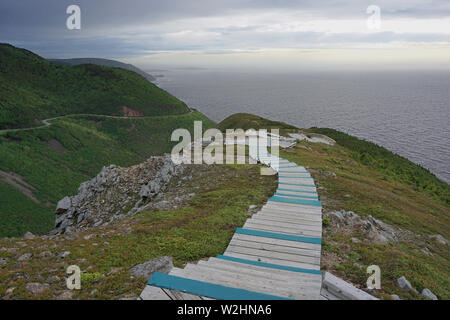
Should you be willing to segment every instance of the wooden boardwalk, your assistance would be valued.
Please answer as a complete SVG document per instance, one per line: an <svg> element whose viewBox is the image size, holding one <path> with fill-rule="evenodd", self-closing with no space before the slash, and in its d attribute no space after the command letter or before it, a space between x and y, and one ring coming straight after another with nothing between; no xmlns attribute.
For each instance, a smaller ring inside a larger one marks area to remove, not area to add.
<svg viewBox="0 0 450 320"><path fill-rule="evenodd" d="M237 229L224 254L193 264L187 264L184 269L175 268L168 274L154 273L140 297L142 299L179 299L183 300L206 299L260 300L267 299L320 299L322 280L320 268L322 225L322 209L313 179L305 168L285 159L278 159L279 166L273 156L260 157L256 155L250 155L277 171L279 179L277 191L267 202L260 211L247 220L243 227Z"/></svg>

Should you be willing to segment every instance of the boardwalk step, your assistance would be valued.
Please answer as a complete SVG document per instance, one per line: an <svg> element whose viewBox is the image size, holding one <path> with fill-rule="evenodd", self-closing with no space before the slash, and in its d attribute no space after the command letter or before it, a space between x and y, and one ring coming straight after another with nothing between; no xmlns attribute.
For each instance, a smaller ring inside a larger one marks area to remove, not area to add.
<svg viewBox="0 0 450 320"><path fill-rule="evenodd" d="M321 245L312 243L295 241L279 239L242 234L235 233L232 238L233 239L248 241L260 243L273 244L284 246L292 248L298 248L311 250L315 251L320 252L321 248Z"/></svg>
<svg viewBox="0 0 450 320"><path fill-rule="evenodd" d="M290 198L278 196L271 196L273 197L269 198L269 202L279 202L291 204L297 204L304 205L317 206L321 207L321 202L317 200L297 199Z"/></svg>
<svg viewBox="0 0 450 320"><path fill-rule="evenodd" d="M299 273L303 275L306 274L316 276L321 276L321 271L316 269L308 268L293 267L289 266L259 261L252 259L238 258L233 256L227 255L218 255L216 259L220 259L234 262L247 264L252 266L259 267L269 268L283 272L294 273ZM317 277L314 279L318 279Z"/></svg>
<svg viewBox="0 0 450 320"><path fill-rule="evenodd" d="M244 224L244 228L254 230L258 230L263 231L280 233L288 235L302 236L311 237L321 237L321 232L317 231L303 230L301 230L297 228L289 228L275 226L271 226L267 224L263 224L255 222L249 220Z"/></svg>
<svg viewBox="0 0 450 320"><path fill-rule="evenodd" d="M178 277L191 280L199 281L205 284L216 285L239 290L243 290L251 292L255 294L257 293L285 299L293 299L293 292L286 290L275 290L269 285L262 283L257 283L248 280L230 278L226 275L216 272L212 273L199 270L190 270L173 268L176 270L171 271L170 275L178 276ZM207 296L218 299L222 299L216 295L214 296L204 294ZM234 297L235 300L252 300L255 298L247 299L243 299Z"/></svg>
<svg viewBox="0 0 450 320"><path fill-rule="evenodd" d="M173 268L169 274L154 273L141 295L141 299L191 300L210 299L258 300L273 299L332 299L332 295L322 290L321 296L322 276L320 269L322 225L322 206L319 200L314 180L305 168L294 163L267 153L250 149L251 157L272 168L278 175L278 187L275 193L259 211L246 221L243 228L237 228L224 254L200 261L196 264L187 264L184 269Z"/></svg>
<svg viewBox="0 0 450 320"><path fill-rule="evenodd" d="M176 290L202 296L210 297L216 299L233 300L285 300L285 298L242 289L234 288L186 278L155 272L149 280L148 285L172 290Z"/></svg>

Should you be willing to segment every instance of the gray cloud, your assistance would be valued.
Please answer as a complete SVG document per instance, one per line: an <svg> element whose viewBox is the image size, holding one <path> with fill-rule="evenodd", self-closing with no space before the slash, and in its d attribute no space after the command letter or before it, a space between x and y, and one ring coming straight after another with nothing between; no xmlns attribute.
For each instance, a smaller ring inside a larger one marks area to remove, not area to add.
<svg viewBox="0 0 450 320"><path fill-rule="evenodd" d="M387 31L371 34L365 34L358 32L347 32L331 33L323 31L307 30L286 31L282 30L263 31L267 24L272 22L276 25L275 17L285 14L290 19L289 13L298 12L325 19L361 19L362 24L366 18L365 9L371 3L381 6L383 18L404 18L417 19L450 17L450 2L446 0L383 0L373 1L350 0L346 1L336 0L200 0L193 1L177 0L156 1L152 0L20 0L1 0L0 5L0 42L7 42L33 50L42 55L50 57L97 56L115 58L127 58L164 50L181 51L197 50L207 52L231 52L237 49L245 51L263 48L305 48L309 46L319 44L323 47L334 46L339 43L384 43L393 41L416 42L450 42L447 32L409 33ZM65 26L67 15L65 11L69 4L79 4L82 10L82 30L68 31ZM245 16L252 16L265 13L265 21L254 21L237 25L219 25L229 17L245 20ZM203 25L201 19L209 19L218 25ZM304 17L298 16L299 22Z"/></svg>

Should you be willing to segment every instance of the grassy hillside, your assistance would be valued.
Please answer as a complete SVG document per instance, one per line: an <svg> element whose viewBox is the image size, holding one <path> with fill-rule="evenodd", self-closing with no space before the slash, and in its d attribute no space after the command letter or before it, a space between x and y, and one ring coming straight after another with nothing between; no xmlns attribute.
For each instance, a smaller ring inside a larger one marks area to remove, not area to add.
<svg viewBox="0 0 450 320"><path fill-rule="evenodd" d="M121 107L126 106L146 116L181 114L189 111L187 105L151 83L141 76L131 71L118 68L113 68L90 64L74 66L58 65L48 61L27 50L19 49L7 44L0 44L0 129L36 126L36 121L61 115L83 113L114 115L121 115Z"/></svg>
<svg viewBox="0 0 450 320"><path fill-rule="evenodd" d="M19 189L0 181L0 212L2 220L0 227L0 236L15 236L22 235L27 231L38 233L48 232L54 225L54 204L63 197L75 193L80 183L93 177L101 170L102 166L112 164L127 166L144 161L151 155L158 155L170 151L175 142L169 141L172 131L177 128L192 128L194 120L202 120L205 128L210 127L215 124L200 113L195 111L184 115L143 118L118 119L95 116L75 116L53 120L51 126L44 128L0 134L0 171L17 173L29 184L34 187L33 192L39 203L33 201L25 196Z"/></svg>
<svg viewBox="0 0 450 320"><path fill-rule="evenodd" d="M269 120L252 114L244 113L238 113L230 116L220 122L217 126L218 130L224 131L227 129L241 129L245 130L252 129L258 130L259 129L281 129L279 130L288 129L298 129L291 125L282 122Z"/></svg>
<svg viewBox="0 0 450 320"><path fill-rule="evenodd" d="M135 265L162 256L172 256L175 267L183 267L186 263L223 253L227 246L237 227L241 227L249 216L246 212L250 205L261 206L276 188L276 176L260 176L258 166L242 165L218 165L208 166L196 165L191 167L190 179L173 179L168 197L195 192L195 196L190 200L187 206L165 211L146 211L135 216L118 221L105 227L95 228L82 233L47 238L43 237L30 240L20 238L10 239L0 239L0 258L7 262L0 269L0 299L54 299L64 293L71 295L73 299L102 299L137 298L144 288L148 279L131 277L128 270ZM65 281L67 265L76 264L82 269L81 289L68 292ZM49 284L49 289L37 295L33 295L26 291L26 285L29 281ZM27 261L17 262L17 258L26 253L34 255ZM63 251L69 251L70 255L64 259L58 257Z"/></svg>
<svg viewBox="0 0 450 320"><path fill-rule="evenodd" d="M150 81L155 81L156 78L140 69L131 64L128 64L113 60L108 59L94 58L74 58L72 59L50 59L48 60L56 64L69 65L92 64L103 66L119 68L132 71L142 76Z"/></svg>
<svg viewBox="0 0 450 320"><path fill-rule="evenodd" d="M409 240L383 244L373 244L364 240L358 243L352 242L353 237L359 238L358 230L353 234L341 233L333 227L325 228L323 236L324 242L322 249L322 269L327 270L364 288L368 276L366 272L367 266L374 264L380 266L382 275L382 285L381 296L389 298L388 294L398 294L401 298L418 299L422 297L406 293L398 288L395 280L404 275L418 291L428 287L441 299L450 299L450 253L449 246L433 240L430 236L438 234L450 239L450 185L436 178L432 173L418 165L379 146L332 129L312 128L302 132L324 134L335 140L337 145L331 146L320 143L299 142L296 148L280 152L281 156L309 168L318 186L319 197L324 206L324 213L339 210L352 211L363 217L370 215L384 222L413 233L417 236ZM221 129L246 127L244 116L232 117L218 125ZM247 118L254 127L254 115ZM289 129L282 129L286 131L300 131ZM227 120L235 118L235 122ZM329 221L325 219L325 227Z"/></svg>

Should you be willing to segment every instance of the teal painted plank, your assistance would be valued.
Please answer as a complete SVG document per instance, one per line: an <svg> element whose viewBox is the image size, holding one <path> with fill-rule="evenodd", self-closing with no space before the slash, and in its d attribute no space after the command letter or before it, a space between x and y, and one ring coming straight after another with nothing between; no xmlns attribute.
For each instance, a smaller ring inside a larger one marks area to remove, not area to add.
<svg viewBox="0 0 450 320"><path fill-rule="evenodd" d="M321 274L321 271L319 270L310 269L293 267L285 266L274 264L256 261L239 258L223 255L218 255L217 258L220 259L247 264L257 266L269 268L284 270L296 272L314 274Z"/></svg>
<svg viewBox="0 0 450 320"><path fill-rule="evenodd" d="M295 197L307 199L317 199L317 196L313 196L297 195L292 194L280 193L277 192L273 195L278 196L282 196Z"/></svg>
<svg viewBox="0 0 450 320"><path fill-rule="evenodd" d="M289 185L300 186L313 187L317 187L313 184L314 185L306 184L299 184L289 183L283 182L279 182L279 186L280 184L285 185Z"/></svg>
<svg viewBox="0 0 450 320"><path fill-rule="evenodd" d="M271 196L273 197L269 198L269 201L273 201L277 202L288 203L304 205L317 206L321 206L321 202L316 200L297 199L287 198L276 196Z"/></svg>
<svg viewBox="0 0 450 320"><path fill-rule="evenodd" d="M294 163L294 164L287 166L281 166L279 167L284 169L285 168L302 168L304 167L300 166L299 165Z"/></svg>
<svg viewBox="0 0 450 320"><path fill-rule="evenodd" d="M291 176L279 175L279 178L283 178L298 179L313 180L313 178L311 177L301 177Z"/></svg>
<svg viewBox="0 0 450 320"><path fill-rule="evenodd" d="M293 300L287 298L240 289L196 280L189 279L157 272L155 272L149 280L148 285L160 287L172 290L176 290L196 295L225 300Z"/></svg>
<svg viewBox="0 0 450 320"><path fill-rule="evenodd" d="M286 240L301 242L312 243L317 244L321 244L321 238L309 237L292 235L282 234L270 232L255 230L241 228L237 228L236 233L263 237L279 239Z"/></svg>
<svg viewBox="0 0 450 320"><path fill-rule="evenodd" d="M301 173L310 173L307 171L292 171L280 170L277 172L282 173L290 173L294 174Z"/></svg>
<svg viewBox="0 0 450 320"><path fill-rule="evenodd" d="M282 188L278 188L277 191L279 190L284 191L300 192L304 193L308 193L317 195L317 192L313 191L306 191L298 190L290 189Z"/></svg>

